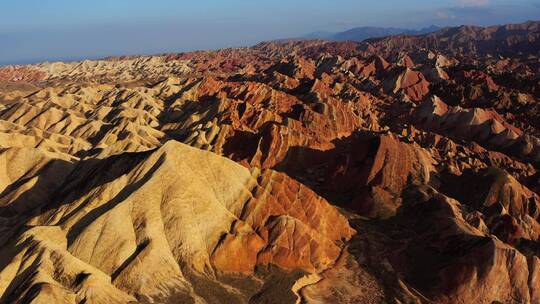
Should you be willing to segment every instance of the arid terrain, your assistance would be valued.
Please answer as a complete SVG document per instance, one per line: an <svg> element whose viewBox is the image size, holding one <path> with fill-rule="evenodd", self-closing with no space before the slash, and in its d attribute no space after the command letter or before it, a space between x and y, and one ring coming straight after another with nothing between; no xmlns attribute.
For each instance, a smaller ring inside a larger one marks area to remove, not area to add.
<svg viewBox="0 0 540 304"><path fill-rule="evenodd" d="M261 43L252 47L154 56L115 57L97 61L47 63L0 67L0 303L404 303L540 303L540 21L486 28L466 26L415 36L394 36L358 42L332 42L320 40L289 40Z"/></svg>

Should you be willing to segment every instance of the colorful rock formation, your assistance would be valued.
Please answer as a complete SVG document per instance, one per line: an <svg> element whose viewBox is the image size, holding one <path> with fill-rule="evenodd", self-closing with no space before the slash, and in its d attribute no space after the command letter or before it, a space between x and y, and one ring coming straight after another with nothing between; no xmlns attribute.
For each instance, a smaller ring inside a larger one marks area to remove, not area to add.
<svg viewBox="0 0 540 304"><path fill-rule="evenodd" d="M267 42L248 48L149 56L134 56L68 63L48 63L0 68L0 303L499 303L540 303L540 92L538 54L538 21L523 24L484 28L471 27L449 28L425 35L388 37L361 42L291 41Z"/></svg>

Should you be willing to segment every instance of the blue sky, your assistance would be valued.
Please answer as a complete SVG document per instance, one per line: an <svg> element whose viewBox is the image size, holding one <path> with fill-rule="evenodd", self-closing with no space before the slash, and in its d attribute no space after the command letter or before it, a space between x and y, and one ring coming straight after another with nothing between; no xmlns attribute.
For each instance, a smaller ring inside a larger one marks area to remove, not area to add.
<svg viewBox="0 0 540 304"><path fill-rule="evenodd" d="M315 31L339 31L358 26L373 26L419 28L434 24L439 26L468 24L485 25L520 22L540 19L540 0L394 0L227 0L41 0L9 0L0 5L0 64L34 62L32 61L95 58L111 55L134 54L145 54L250 45L263 40L296 37Z"/></svg>

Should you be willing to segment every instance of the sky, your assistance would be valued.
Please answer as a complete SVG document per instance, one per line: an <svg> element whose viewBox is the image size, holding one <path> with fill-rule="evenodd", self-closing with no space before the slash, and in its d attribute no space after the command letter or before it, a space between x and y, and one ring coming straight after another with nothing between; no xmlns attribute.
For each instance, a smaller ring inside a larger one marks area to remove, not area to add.
<svg viewBox="0 0 540 304"><path fill-rule="evenodd" d="M0 6L0 65L60 60L75 60L117 55L150 54L253 45L258 42L266 40L300 37L312 32L323 31L341 31L360 26L420 28L432 25L451 26L466 24L477 25L488 25L523 22L529 20L540 20L540 0L319 0L106 0L3 0Z"/></svg>

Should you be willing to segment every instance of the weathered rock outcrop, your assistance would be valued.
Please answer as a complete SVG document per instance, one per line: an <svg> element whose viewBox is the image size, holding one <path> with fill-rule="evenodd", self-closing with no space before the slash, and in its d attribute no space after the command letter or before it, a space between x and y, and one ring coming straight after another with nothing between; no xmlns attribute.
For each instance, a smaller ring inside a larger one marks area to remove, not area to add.
<svg viewBox="0 0 540 304"><path fill-rule="evenodd" d="M485 146L485 147L507 152L512 155L536 162L540 161L540 140L534 136L526 134L523 131L509 123L499 114L494 109L486 109L476 108L466 109L459 107L451 107L447 105L438 97L434 96L431 101L426 101L416 109L414 115L419 124L425 128L453 136L462 139L473 140Z"/></svg>
<svg viewBox="0 0 540 304"><path fill-rule="evenodd" d="M340 213L315 193L281 173L256 169L250 170L214 154L171 141L156 151L118 156L98 161L82 161L75 166L56 169L55 160L50 160L49 169L37 174L46 183L54 182L50 170L60 171L56 177L64 182L28 189L21 183L26 177L13 171L12 192L35 191L41 200L25 210L8 202L2 208L12 210L9 221L19 220L27 226L11 228L6 222L1 228L12 237L5 241L1 255L7 265L1 270L3 301L27 298L42 294L57 303L113 301L124 303L130 300L168 300L205 297L196 293L181 268L212 276L216 272L253 273L257 265L275 265L285 269L317 273L331 266L341 254L340 242L349 239L354 232ZM15 166L21 161L11 155Z"/></svg>
<svg viewBox="0 0 540 304"><path fill-rule="evenodd" d="M539 299L531 298L537 288L536 273L528 271L536 265L536 257L529 259L515 248L504 243L482 230L481 226L472 227L468 222L474 215L458 202L428 188L413 189L409 194L400 215L396 220L412 229L412 238L401 253L394 255L394 267L400 267L410 283L427 297L438 303L489 303L496 301L503 303L513 302L524 303L534 303Z"/></svg>

